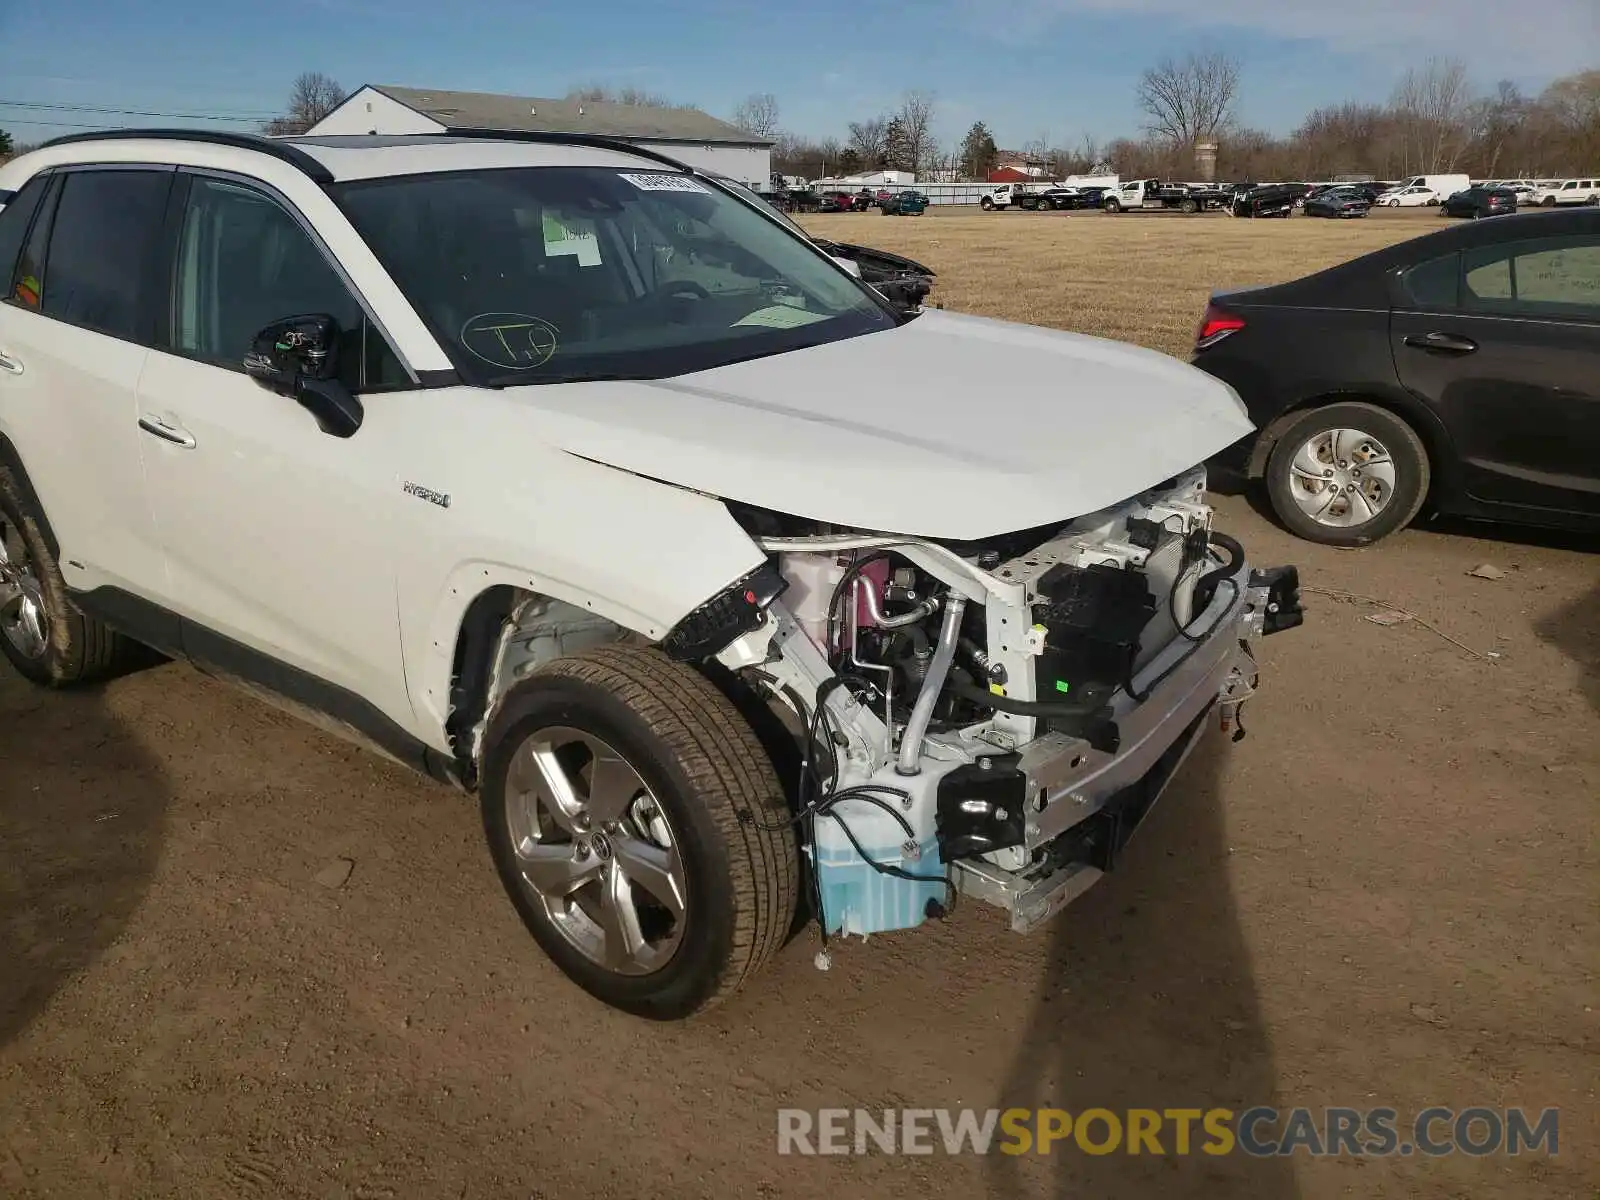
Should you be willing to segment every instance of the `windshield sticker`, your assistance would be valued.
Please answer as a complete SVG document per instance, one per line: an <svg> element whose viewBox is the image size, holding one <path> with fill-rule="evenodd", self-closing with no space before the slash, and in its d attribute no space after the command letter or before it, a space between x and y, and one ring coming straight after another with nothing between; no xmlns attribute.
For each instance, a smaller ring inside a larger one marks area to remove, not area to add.
<svg viewBox="0 0 1600 1200"><path fill-rule="evenodd" d="M810 312L784 304L761 308L753 312L736 322L735 326L752 326L776 329L792 329L827 319L824 314Z"/></svg>
<svg viewBox="0 0 1600 1200"><path fill-rule="evenodd" d="M591 220L560 215L547 211L541 216L545 254L547 258L560 255L570 255L576 258L580 266L600 266L602 261L595 223Z"/></svg>
<svg viewBox="0 0 1600 1200"><path fill-rule="evenodd" d="M509 313L485 313L472 317L463 325L460 335L461 344L477 357L493 365L512 370L530 370L546 364L555 354L559 339L559 329L550 323L528 315Z"/></svg>
<svg viewBox="0 0 1600 1200"><path fill-rule="evenodd" d="M618 173L620 177L642 191L662 191L710 194L710 189L689 176L676 174Z"/></svg>

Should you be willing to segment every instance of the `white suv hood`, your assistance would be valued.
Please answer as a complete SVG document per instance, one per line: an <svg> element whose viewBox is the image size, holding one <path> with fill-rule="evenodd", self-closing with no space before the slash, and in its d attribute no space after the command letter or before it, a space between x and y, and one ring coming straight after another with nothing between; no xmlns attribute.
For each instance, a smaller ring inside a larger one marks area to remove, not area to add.
<svg viewBox="0 0 1600 1200"><path fill-rule="evenodd" d="M965 540L1062 521L1120 502L1200 462L1252 431L1244 407L1228 386L1174 358L1118 342L933 310L896 329L665 380L555 384L512 389L510 394L534 411L542 439L575 455L683 487L798 516L862 529Z"/></svg>

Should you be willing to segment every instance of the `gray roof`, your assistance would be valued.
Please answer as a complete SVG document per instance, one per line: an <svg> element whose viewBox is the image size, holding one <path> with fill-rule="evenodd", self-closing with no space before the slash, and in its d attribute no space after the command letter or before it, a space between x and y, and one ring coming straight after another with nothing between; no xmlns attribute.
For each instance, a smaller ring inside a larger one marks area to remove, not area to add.
<svg viewBox="0 0 1600 1200"><path fill-rule="evenodd" d="M661 108L585 100L555 99L381 85L368 85L392 99L452 129L493 130L591 134L637 140L735 144L761 147L772 143L694 108Z"/></svg>

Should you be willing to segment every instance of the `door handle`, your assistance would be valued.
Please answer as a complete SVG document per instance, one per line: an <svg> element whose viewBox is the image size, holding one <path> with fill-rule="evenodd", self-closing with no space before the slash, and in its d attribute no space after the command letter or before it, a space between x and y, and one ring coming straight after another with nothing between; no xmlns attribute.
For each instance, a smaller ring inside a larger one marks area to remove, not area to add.
<svg viewBox="0 0 1600 1200"><path fill-rule="evenodd" d="M0 351L0 369L15 375L23 374L24 368L22 362L6 353Z"/></svg>
<svg viewBox="0 0 1600 1200"><path fill-rule="evenodd" d="M180 427L152 416L141 416L138 421L139 427L146 432L163 440L186 449L194 449L197 444L196 439Z"/></svg>
<svg viewBox="0 0 1600 1200"><path fill-rule="evenodd" d="M1479 348L1476 342L1466 337L1436 331L1421 335L1408 335L1403 339L1404 345L1428 351L1452 354L1468 354Z"/></svg>

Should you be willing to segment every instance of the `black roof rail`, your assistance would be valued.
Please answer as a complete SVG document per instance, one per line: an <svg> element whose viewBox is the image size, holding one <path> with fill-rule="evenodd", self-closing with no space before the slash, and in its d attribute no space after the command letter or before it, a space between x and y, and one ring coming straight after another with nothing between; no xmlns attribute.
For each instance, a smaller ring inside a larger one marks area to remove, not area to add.
<svg viewBox="0 0 1600 1200"><path fill-rule="evenodd" d="M597 134L483 129L475 128L449 128L438 134L422 134L418 138L453 137L562 145L573 145L612 150L653 161L680 171L693 173L696 169L680 160L655 150L640 146L624 138Z"/></svg>
<svg viewBox="0 0 1600 1200"><path fill-rule="evenodd" d="M59 136L44 143L40 149L62 145L115 140L170 140L205 143L255 151L277 158L295 167L318 184L332 184L335 177L326 166L302 149L286 141L253 134L229 131L197 129L151 128L144 129L121 128Z"/></svg>

